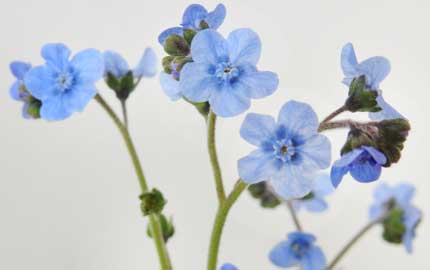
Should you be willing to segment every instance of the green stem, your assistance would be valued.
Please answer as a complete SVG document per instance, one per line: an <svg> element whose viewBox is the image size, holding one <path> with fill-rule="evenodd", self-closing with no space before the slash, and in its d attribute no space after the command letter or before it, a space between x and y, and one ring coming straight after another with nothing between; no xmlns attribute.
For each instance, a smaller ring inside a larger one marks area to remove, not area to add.
<svg viewBox="0 0 430 270"><path fill-rule="evenodd" d="M289 210L294 223L297 230L301 232L303 231L303 228L299 220L295 210L293 206L291 201L290 200L285 202Z"/></svg>
<svg viewBox="0 0 430 270"><path fill-rule="evenodd" d="M327 270L330 270L334 268L337 264L359 239L365 235L373 226L381 222L384 217L381 217L370 222L365 226L347 243L336 256L331 263L327 266Z"/></svg>
<svg viewBox="0 0 430 270"><path fill-rule="evenodd" d="M207 142L209 155L211 164L213 171L219 204L222 204L226 198L221 171L217 155L216 148L215 137L216 115L211 111L209 114L207 122Z"/></svg>
<svg viewBox="0 0 430 270"><path fill-rule="evenodd" d="M128 129L128 115L127 111L126 100L121 100L121 105L123 117L124 122L124 126Z"/></svg>
<svg viewBox="0 0 430 270"><path fill-rule="evenodd" d="M148 186L140 162L139 158L133 143L130 135L126 127L122 123L120 119L112 109L101 96L102 95L96 94L95 99L107 113L111 118L119 130L123 138L126 145L137 175L139 183L142 193L148 191ZM163 236L160 222L156 214L151 214L149 217L150 224L150 228L152 232L152 236L157 250L161 267L162 270L171 270L172 268L170 260L165 244Z"/></svg>
<svg viewBox="0 0 430 270"><path fill-rule="evenodd" d="M343 106L339 108L326 117L322 122L323 123L324 123L328 122L337 116L346 111L347 111L347 109L345 105L343 105Z"/></svg>
<svg viewBox="0 0 430 270"><path fill-rule="evenodd" d="M208 262L208 270L216 270L217 266L217 262L220 244L222 234L225 223L229 212L231 208L236 201L248 185L240 180L238 180L233 190L225 200L222 204L220 204L217 212L213 226L210 243L209 249Z"/></svg>

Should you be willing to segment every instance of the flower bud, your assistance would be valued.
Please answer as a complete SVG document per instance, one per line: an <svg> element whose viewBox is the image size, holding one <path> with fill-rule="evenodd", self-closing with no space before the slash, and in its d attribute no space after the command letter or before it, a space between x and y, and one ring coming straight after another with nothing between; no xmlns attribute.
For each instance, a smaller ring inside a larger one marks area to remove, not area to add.
<svg viewBox="0 0 430 270"><path fill-rule="evenodd" d="M163 237L164 241L167 243L170 238L174 235L175 231L173 223L171 219L169 220L162 214L161 214L156 217L159 219L161 226ZM147 235L152 238L152 232L149 225L148 226L147 231Z"/></svg>
<svg viewBox="0 0 430 270"><path fill-rule="evenodd" d="M173 34L168 37L165 42L164 48L166 52L167 53L172 56L185 56L189 55L190 51L190 48L186 39L178 35Z"/></svg>
<svg viewBox="0 0 430 270"><path fill-rule="evenodd" d="M403 220L403 214L404 214L402 210L397 208L392 210L391 210L388 216L384 219L382 223L383 227L383 235L382 235L384 240L390 243L401 244L402 242L403 236L406 231L406 229Z"/></svg>
<svg viewBox="0 0 430 270"><path fill-rule="evenodd" d="M261 207L266 208L273 208L277 207L281 202L280 201L267 186L266 182L260 182L260 183L249 185L248 190L253 198L260 200L260 203Z"/></svg>
<svg viewBox="0 0 430 270"><path fill-rule="evenodd" d="M36 119L40 118L40 109L42 105L41 101L32 97L30 97L28 103L27 102L26 112L31 118Z"/></svg>
<svg viewBox="0 0 430 270"><path fill-rule="evenodd" d="M361 76L353 80L350 85L349 92L349 96L345 103L346 109L351 112L377 112L381 110L376 100L378 96L378 92L374 90L369 89L366 87L366 83L365 76Z"/></svg>
<svg viewBox="0 0 430 270"><path fill-rule="evenodd" d="M158 190L154 188L151 190L153 191L149 191L142 194L139 197L141 201L141 210L144 216L152 214L160 214L163 209L166 203L166 201L164 198L163 194Z"/></svg>
<svg viewBox="0 0 430 270"><path fill-rule="evenodd" d="M123 76L118 78L109 72L107 74L105 77L106 84L114 91L118 99L122 100L126 100L129 96L131 92L135 89L136 86L134 80L133 72L130 70Z"/></svg>

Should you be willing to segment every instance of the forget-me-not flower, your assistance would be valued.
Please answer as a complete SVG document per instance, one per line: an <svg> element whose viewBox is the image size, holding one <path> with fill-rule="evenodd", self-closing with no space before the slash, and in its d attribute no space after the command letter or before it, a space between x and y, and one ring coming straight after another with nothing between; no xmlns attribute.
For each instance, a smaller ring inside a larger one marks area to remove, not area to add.
<svg viewBox="0 0 430 270"><path fill-rule="evenodd" d="M234 265L230 263L224 263L220 268L220 270L238 270L238 268Z"/></svg>
<svg viewBox="0 0 430 270"><path fill-rule="evenodd" d="M38 107L40 106L40 101L35 98L29 93L24 84L24 78L26 74L31 68L31 64L24 62L19 61L15 61L10 64L10 68L11 72L14 76L16 78L15 82L11 85L10 90L10 96L15 100L23 102L24 104L22 108L22 114L24 118L28 119L33 118L37 118L35 114L29 113L30 106L34 105Z"/></svg>
<svg viewBox="0 0 430 270"><path fill-rule="evenodd" d="M359 182L366 183L376 181L380 177L381 173L382 167L387 161L387 159L385 155L373 147L369 146L362 146L359 148L354 149L347 153L342 155L340 159L335 162L334 163L331 170L331 180L334 187L337 187L340 183L345 174L350 173L353 178Z"/></svg>
<svg viewBox="0 0 430 270"><path fill-rule="evenodd" d="M303 208L310 212L321 212L327 209L328 205L325 199L326 196L330 194L335 190L331 182L330 176L324 173L319 173L315 179L313 185L311 192L302 198L292 201L293 206L295 210L299 210Z"/></svg>
<svg viewBox="0 0 430 270"><path fill-rule="evenodd" d="M288 235L288 239L277 244L270 252L269 257L272 263L279 267L289 267L298 266L302 270L324 270L326 267L326 259L322 249L315 245L316 238L310 234L299 232L294 232L289 234Z"/></svg>
<svg viewBox="0 0 430 270"><path fill-rule="evenodd" d="M343 79L343 83L349 86L354 79L364 75L366 79L366 84L369 88L378 92L378 96L376 99L378 105L382 110L378 112L370 112L369 117L374 120L378 120L402 118L405 118L383 99L382 92L379 88L379 84L386 78L390 71L390 62L384 57L377 56L369 58L359 63L357 60L353 45L351 43L347 43L342 49L341 56L341 65L345 78Z"/></svg>
<svg viewBox="0 0 430 270"><path fill-rule="evenodd" d="M370 208L369 215L370 219L374 220L379 218L386 213L387 210L392 210L397 209L402 212L402 216L401 220L405 229L401 240L405 247L408 253L412 253L412 242L415 237L415 230L422 217L421 211L412 205L411 201L415 193L415 188L411 185L406 183L402 183L392 187L385 184L381 184L377 186L374 192L374 202Z"/></svg>
<svg viewBox="0 0 430 270"><path fill-rule="evenodd" d="M183 36L184 29L190 29L196 31L208 28L214 29L216 30L223 22L225 18L226 14L226 7L222 4L218 4L212 12L208 12L202 5L196 4L192 4L185 9L182 20L181 27L177 27L169 28L164 31L160 34L158 39L161 45L164 45L165 40L171 35L175 34L178 35Z"/></svg>
<svg viewBox="0 0 430 270"><path fill-rule="evenodd" d="M235 116L243 112L249 108L251 98L262 98L271 94L277 89L278 83L278 78L275 73L267 71L258 71L256 65L260 57L261 49L261 42L257 34L249 29L239 29L230 33L226 40L216 31L209 29L199 32L194 38L191 47L191 55L194 62L186 64L181 71L179 85L183 95L189 100L195 102L203 102L208 101L212 109L218 116L227 117Z"/></svg>
<svg viewBox="0 0 430 270"><path fill-rule="evenodd" d="M132 71L134 79L138 79L142 77L152 77L156 75L157 71L157 58L155 53L152 48L146 48L138 64L134 69L130 69L130 68L127 62L119 53L112 51L104 51L103 55L105 66L105 77L109 73L118 78L125 76L128 72Z"/></svg>
<svg viewBox="0 0 430 270"><path fill-rule="evenodd" d="M94 49L87 49L80 52L70 59L71 52L64 44L48 44L42 47L41 53L46 62L44 65L38 66L33 68L26 74L24 82L28 90L33 96L42 101L42 106L40 110L40 114L43 119L50 120L61 120L69 117L73 112L82 111L97 92L94 84L102 77L104 68L103 59L101 53Z"/></svg>
<svg viewBox="0 0 430 270"><path fill-rule="evenodd" d="M309 193L312 189L314 180L318 171L329 167L331 159L331 146L327 137L318 133L319 122L317 116L311 107L307 104L289 100L280 110L277 123L272 116L251 113L247 115L240 129L241 137L259 148L238 161L238 169L240 177L247 183L252 184L268 180L276 193L285 199L301 198Z"/></svg>

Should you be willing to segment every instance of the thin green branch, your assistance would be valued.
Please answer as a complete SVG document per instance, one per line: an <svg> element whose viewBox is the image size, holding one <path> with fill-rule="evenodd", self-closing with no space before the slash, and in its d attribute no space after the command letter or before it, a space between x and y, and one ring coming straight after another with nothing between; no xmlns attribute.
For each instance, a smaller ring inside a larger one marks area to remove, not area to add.
<svg viewBox="0 0 430 270"><path fill-rule="evenodd" d="M294 223L297 230L301 232L303 231L303 228L299 220L295 210L294 208L291 200L290 200L286 201L287 208L289 209L289 210Z"/></svg>
<svg viewBox="0 0 430 270"><path fill-rule="evenodd" d="M343 105L343 106L339 108L326 117L322 122L323 123L329 122L329 121L333 119L337 116L346 111L347 111L347 109L345 105Z"/></svg>
<svg viewBox="0 0 430 270"><path fill-rule="evenodd" d="M128 130L128 116L126 100L121 100L121 105L123 117L124 125Z"/></svg>

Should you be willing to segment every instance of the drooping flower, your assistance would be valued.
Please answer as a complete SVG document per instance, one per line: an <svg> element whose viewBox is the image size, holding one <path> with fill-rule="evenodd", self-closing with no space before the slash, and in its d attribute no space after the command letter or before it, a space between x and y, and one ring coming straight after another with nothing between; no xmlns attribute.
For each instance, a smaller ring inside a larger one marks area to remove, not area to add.
<svg viewBox="0 0 430 270"><path fill-rule="evenodd" d="M402 183L392 187L385 184L381 184L377 186L374 192L374 202L370 208L369 212L369 216L371 220L379 219L384 214L386 217L382 223L384 227L384 239L392 243L403 243L408 253L412 253L412 243L416 233L414 232L422 217L421 211L419 209L412 205L412 199L415 193L415 188L411 185L406 183Z"/></svg>
<svg viewBox="0 0 430 270"><path fill-rule="evenodd" d="M340 183L345 174L350 173L353 178L359 182L366 183L376 181L380 177L381 173L382 167L387 161L387 159L385 155L373 147L367 146L362 146L342 155L340 159L335 162L334 163L331 170L331 180L334 187L337 187Z"/></svg>
<svg viewBox="0 0 430 270"><path fill-rule="evenodd" d="M357 60L353 45L351 43L347 43L342 49L341 56L341 65L345 78L343 79L343 83L349 86L354 79L364 75L366 79L366 84L369 88L378 92L378 96L376 99L378 105L382 110L378 112L370 112L369 117L374 120L378 120L402 118L405 118L383 99L382 92L379 88L380 83L386 78L390 71L390 62L384 57L377 56L369 58L359 63Z"/></svg>
<svg viewBox="0 0 430 270"><path fill-rule="evenodd" d="M69 117L72 113L83 110L96 93L95 83L102 77L104 68L103 59L101 53L94 49L90 49L84 50L78 53L70 60L69 59L71 52L64 44L48 44L42 47L41 53L46 62L45 65L38 66L31 69L26 75L24 79L25 84L30 94L43 102L40 111L41 118L48 120L61 120Z"/></svg>
<svg viewBox="0 0 430 270"><path fill-rule="evenodd" d="M238 268L234 265L230 263L224 263L220 268L220 270L238 270Z"/></svg>
<svg viewBox="0 0 430 270"><path fill-rule="evenodd" d="M328 205L325 199L325 197L331 193L335 190L328 175L324 173L319 173L314 181L313 186L311 192L302 198L292 201L293 207L297 210L304 208L310 212L321 212L327 209Z"/></svg>
<svg viewBox="0 0 430 270"><path fill-rule="evenodd" d="M24 104L22 108L22 116L27 119L35 119L40 117L39 112L41 104L40 100L37 99L30 94L26 88L24 84L24 78L26 74L31 68L31 64L19 61L15 61L10 64L10 68L11 72L14 76L16 78L15 82L11 85L10 90L10 95L14 100L23 102Z"/></svg>
<svg viewBox="0 0 430 270"><path fill-rule="evenodd" d="M289 234L288 235L288 239L277 244L270 252L269 257L272 263L279 267L289 267L298 266L302 270L324 270L326 266L326 259L322 249L315 245L316 238L310 234L299 232L294 232Z"/></svg>
<svg viewBox="0 0 430 270"><path fill-rule="evenodd" d="M152 77L156 75L157 71L157 58L153 49L147 48L136 67L133 69L130 68L126 60L119 54L113 51L105 51L103 54L105 68L104 73L105 80L110 88L115 91L119 99L127 99L129 95L135 88L140 81L142 77Z"/></svg>
<svg viewBox="0 0 430 270"><path fill-rule="evenodd" d="M203 102L208 101L212 109L218 116L229 117L237 115L243 112L249 108L251 98L262 98L271 94L277 89L278 83L278 78L275 73L267 71L258 71L256 65L260 57L261 49L261 43L257 34L249 29L240 29L233 31L225 40L220 34L213 30L208 29L200 32L195 36L191 45L191 54L193 62L187 64L182 68L179 82L179 86L184 96L191 101L196 102Z"/></svg>
<svg viewBox="0 0 430 270"><path fill-rule="evenodd" d="M328 139L317 131L319 124L317 116L311 107L307 104L294 101L289 101L281 108L277 123L272 116L251 113L247 115L240 129L241 137L259 148L238 161L238 169L240 177L247 183L252 184L268 180L276 193L285 199L301 198L309 193L312 189L314 180L318 171L329 167L331 158L331 146Z"/></svg>
<svg viewBox="0 0 430 270"><path fill-rule="evenodd" d="M163 45L166 40L169 36L174 34L182 36L185 29L188 29L196 31L202 30L207 28L216 29L221 25L225 18L226 14L226 7L222 4L218 4L212 12L208 12L202 5L197 4L193 4L188 6L184 12L182 20L181 27L177 27L169 28L164 31L160 34L158 39L160 44Z"/></svg>

